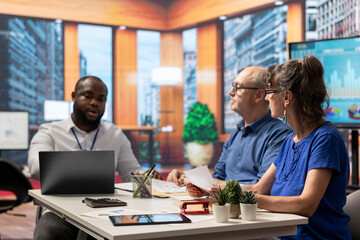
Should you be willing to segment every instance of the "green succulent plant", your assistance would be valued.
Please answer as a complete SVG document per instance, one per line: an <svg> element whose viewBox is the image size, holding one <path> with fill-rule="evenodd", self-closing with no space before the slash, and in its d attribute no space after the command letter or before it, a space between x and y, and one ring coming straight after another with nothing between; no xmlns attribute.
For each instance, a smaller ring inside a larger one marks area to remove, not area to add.
<svg viewBox="0 0 360 240"><path fill-rule="evenodd" d="M228 193L228 203L233 204L238 204L240 203L240 199L242 194L242 192L239 182L235 180L229 180L226 184L225 188Z"/></svg>
<svg viewBox="0 0 360 240"><path fill-rule="evenodd" d="M249 191L243 191L240 198L240 202L244 204L253 204L257 203L257 201L255 197L255 195L251 190Z"/></svg>
<svg viewBox="0 0 360 240"><path fill-rule="evenodd" d="M184 143L192 142L196 142L201 144L214 143L218 142L218 135L216 127L215 120L213 113L208 108L207 104L203 104L199 102L195 102L190 109L185 122L183 135L183 139Z"/></svg>
<svg viewBox="0 0 360 240"><path fill-rule="evenodd" d="M214 191L212 191L213 194L215 199L216 199L219 205L225 205L228 201L228 193L226 189L221 189L220 187Z"/></svg>

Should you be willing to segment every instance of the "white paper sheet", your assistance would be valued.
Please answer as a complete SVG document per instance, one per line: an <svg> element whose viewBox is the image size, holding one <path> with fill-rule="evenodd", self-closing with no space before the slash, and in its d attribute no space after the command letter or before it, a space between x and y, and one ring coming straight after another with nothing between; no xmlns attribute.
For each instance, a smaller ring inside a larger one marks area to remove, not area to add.
<svg viewBox="0 0 360 240"><path fill-rule="evenodd" d="M206 191L210 192L211 185L213 185L216 183L215 182L211 175L207 165L203 166L199 166L193 169L184 171L184 173L186 177L186 181L187 181Z"/></svg>
<svg viewBox="0 0 360 240"><path fill-rule="evenodd" d="M186 193L186 187L180 187L175 184L176 183L171 182L167 182L162 180L152 179L152 187L157 191L161 193L179 193L183 192Z"/></svg>
<svg viewBox="0 0 360 240"><path fill-rule="evenodd" d="M186 214L186 215L193 223L198 222L206 221L214 219L214 215L212 214Z"/></svg>

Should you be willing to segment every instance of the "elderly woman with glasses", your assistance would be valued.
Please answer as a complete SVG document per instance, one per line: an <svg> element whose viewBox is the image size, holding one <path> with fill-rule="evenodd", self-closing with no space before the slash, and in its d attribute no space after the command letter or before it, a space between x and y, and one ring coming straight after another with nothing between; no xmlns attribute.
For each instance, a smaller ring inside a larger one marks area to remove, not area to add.
<svg viewBox="0 0 360 240"><path fill-rule="evenodd" d="M272 116L282 118L284 123L289 124L295 131L286 138L281 147L278 155L268 170L256 185L247 185L247 189L255 190L259 208L265 209L276 212L291 213L302 215L309 218L309 223L298 227L297 235L281 237L283 239L352 239L347 223L350 217L342 211L346 201L346 189L349 179L349 160L345 145L339 130L332 124L324 119L323 103L327 101L327 93L323 78L324 70L320 61L312 56L307 56L302 59L296 59L290 60L283 64L269 67L268 86L266 99L270 104Z"/></svg>

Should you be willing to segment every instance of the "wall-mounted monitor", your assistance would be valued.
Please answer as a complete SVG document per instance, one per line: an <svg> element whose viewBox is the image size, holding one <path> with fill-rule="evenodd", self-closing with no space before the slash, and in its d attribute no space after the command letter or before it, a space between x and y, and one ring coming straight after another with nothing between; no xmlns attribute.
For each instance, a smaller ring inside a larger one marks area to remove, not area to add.
<svg viewBox="0 0 360 240"><path fill-rule="evenodd" d="M292 43L289 44L289 58L302 58L307 55L312 55L316 57L322 62L325 71L324 76L325 82L330 98L330 103L329 107L325 109L326 119L336 124L340 127L360 127L360 37L354 37L350 38L346 38Z"/></svg>
<svg viewBox="0 0 360 240"><path fill-rule="evenodd" d="M18 111L14 112L10 111L0 111L0 150L24 150L28 149L29 145L29 116L28 112L22 111Z"/></svg>

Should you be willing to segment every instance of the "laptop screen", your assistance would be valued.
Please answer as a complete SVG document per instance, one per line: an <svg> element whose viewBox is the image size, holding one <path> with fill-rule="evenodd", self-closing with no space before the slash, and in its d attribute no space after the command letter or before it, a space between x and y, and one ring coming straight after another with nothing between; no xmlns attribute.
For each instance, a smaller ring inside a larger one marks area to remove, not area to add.
<svg viewBox="0 0 360 240"><path fill-rule="evenodd" d="M40 168L40 172L41 194L97 194L114 193L115 169L114 151L53 151L49 152L39 152Z"/></svg>

